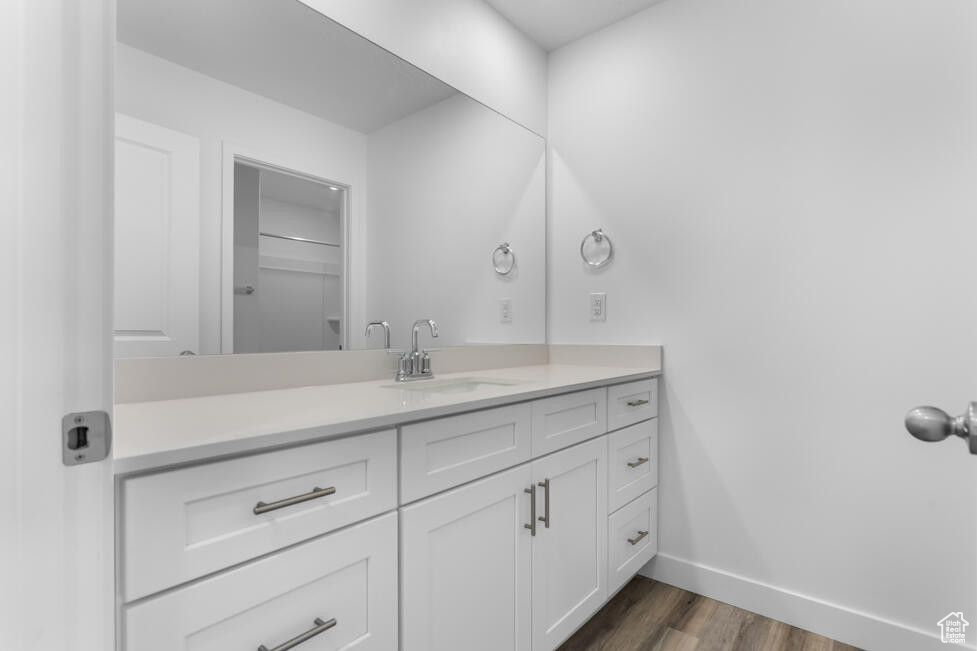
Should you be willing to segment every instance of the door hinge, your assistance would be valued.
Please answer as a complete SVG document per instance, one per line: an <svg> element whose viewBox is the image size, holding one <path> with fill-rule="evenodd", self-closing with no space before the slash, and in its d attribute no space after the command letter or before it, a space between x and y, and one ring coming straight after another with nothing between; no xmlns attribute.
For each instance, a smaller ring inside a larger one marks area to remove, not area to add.
<svg viewBox="0 0 977 651"><path fill-rule="evenodd" d="M111 424L109 414L104 411L70 413L64 416L62 422L62 458L64 465L71 466L95 462L103 460L107 457L111 448Z"/></svg>

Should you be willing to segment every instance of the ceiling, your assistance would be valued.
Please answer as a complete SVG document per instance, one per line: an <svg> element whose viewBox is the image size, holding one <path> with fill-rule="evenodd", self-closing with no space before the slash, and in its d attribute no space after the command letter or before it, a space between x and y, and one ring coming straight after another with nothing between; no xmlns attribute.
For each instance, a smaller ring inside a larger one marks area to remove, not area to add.
<svg viewBox="0 0 977 651"><path fill-rule="evenodd" d="M574 40L658 3L663 0L485 0L523 32L548 51L562 46Z"/></svg>
<svg viewBox="0 0 977 651"><path fill-rule="evenodd" d="M295 0L118 0L118 41L180 65L366 134L455 94L456 90Z"/></svg>

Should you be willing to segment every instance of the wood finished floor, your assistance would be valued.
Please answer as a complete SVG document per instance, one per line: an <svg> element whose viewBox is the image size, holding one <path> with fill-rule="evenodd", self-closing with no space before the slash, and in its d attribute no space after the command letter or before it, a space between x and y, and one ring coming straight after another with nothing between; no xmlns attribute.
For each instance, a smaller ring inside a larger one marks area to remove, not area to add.
<svg viewBox="0 0 977 651"><path fill-rule="evenodd" d="M582 628L560 647L558 651L856 651L855 648L756 614L674 587L641 577L635 577Z"/></svg>

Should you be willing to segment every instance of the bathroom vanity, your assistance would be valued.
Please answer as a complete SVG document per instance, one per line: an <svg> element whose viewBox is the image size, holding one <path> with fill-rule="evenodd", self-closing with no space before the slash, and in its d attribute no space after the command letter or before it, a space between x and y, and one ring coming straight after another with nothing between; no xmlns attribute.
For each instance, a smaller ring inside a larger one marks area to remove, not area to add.
<svg viewBox="0 0 977 651"><path fill-rule="evenodd" d="M657 552L657 369L548 364L442 375L431 381L397 384L390 379L118 405L116 411L117 571L119 646L124 651L251 649L374 649L379 650L554 649L588 619Z"/></svg>

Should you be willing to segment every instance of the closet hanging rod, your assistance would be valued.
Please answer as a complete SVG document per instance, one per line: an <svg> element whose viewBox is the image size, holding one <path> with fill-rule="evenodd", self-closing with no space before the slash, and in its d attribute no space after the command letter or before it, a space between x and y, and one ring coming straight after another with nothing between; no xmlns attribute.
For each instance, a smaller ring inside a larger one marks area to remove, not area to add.
<svg viewBox="0 0 977 651"><path fill-rule="evenodd" d="M341 248L341 244L334 243L317 240L295 236L290 236L265 232L259 232L260 236L270 237L284 240L295 241L319 245Z"/></svg>

